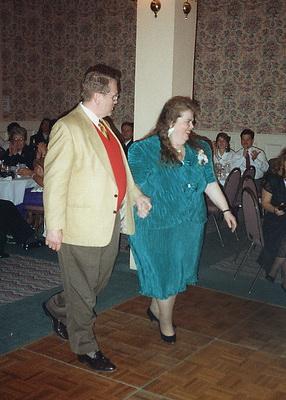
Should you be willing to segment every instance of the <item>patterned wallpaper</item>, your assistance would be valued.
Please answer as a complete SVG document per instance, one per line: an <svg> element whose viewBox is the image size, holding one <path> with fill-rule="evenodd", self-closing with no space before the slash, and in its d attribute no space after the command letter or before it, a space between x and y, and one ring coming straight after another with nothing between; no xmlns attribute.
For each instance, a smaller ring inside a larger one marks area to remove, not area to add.
<svg viewBox="0 0 286 400"><path fill-rule="evenodd" d="M2 48L3 95L10 95L10 112L4 114L4 120L40 120L45 116L52 118L57 118L76 104L79 100L79 94L80 82L84 73L89 66L102 62L118 68L122 73L122 92L118 106L113 115L114 121L119 124L125 120L133 120L135 56L136 18L136 6L131 0L24 0L0 0Z"/></svg>
<svg viewBox="0 0 286 400"><path fill-rule="evenodd" d="M45 116L56 118L74 106L79 101L79 83L83 74L89 66L99 62L104 62L122 70L122 93L112 118L118 127L124 120L133 120L135 59L136 3L130 0L0 0L3 94L10 96L10 112L3 115L5 121L41 120ZM285 59L286 37L286 0L199 0L198 7L197 40L195 66L194 96L201 101L201 112L197 119L197 130L215 130L240 131L247 126L256 132L270 134L286 133L286 63Z"/></svg>
<svg viewBox="0 0 286 400"><path fill-rule="evenodd" d="M272 134L286 134L286 0L199 0L198 10L197 41L195 59L195 71L194 96L201 101L201 111L198 117L198 129L213 130L240 131L248 126L257 133Z"/></svg>

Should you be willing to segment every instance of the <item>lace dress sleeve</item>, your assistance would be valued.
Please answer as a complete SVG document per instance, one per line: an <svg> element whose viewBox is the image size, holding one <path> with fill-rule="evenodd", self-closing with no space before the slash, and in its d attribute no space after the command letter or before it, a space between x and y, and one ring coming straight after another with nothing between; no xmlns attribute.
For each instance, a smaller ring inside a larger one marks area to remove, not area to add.
<svg viewBox="0 0 286 400"><path fill-rule="evenodd" d="M271 182L271 179L268 179L271 177L266 176L264 181L263 184L263 189L264 189L268 192L272 194L273 194L273 190Z"/></svg>

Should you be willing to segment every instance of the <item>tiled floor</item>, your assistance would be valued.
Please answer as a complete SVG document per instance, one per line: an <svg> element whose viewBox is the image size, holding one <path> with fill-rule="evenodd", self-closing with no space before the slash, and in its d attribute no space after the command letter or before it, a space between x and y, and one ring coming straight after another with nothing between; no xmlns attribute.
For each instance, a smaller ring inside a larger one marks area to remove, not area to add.
<svg viewBox="0 0 286 400"><path fill-rule="evenodd" d="M61 340L54 334L0 357L0 400L47 399L121 400L125 399L138 400L249 400L286 400L286 309L198 287L190 287L187 291L178 296L174 314L174 322L177 326L177 341L174 346L161 341L157 323L148 321L146 313L149 301L146 297L140 296L100 313L97 320L96 331L102 352L117 365L117 371L110 374L96 373L79 363L76 356L70 352L68 343Z"/></svg>

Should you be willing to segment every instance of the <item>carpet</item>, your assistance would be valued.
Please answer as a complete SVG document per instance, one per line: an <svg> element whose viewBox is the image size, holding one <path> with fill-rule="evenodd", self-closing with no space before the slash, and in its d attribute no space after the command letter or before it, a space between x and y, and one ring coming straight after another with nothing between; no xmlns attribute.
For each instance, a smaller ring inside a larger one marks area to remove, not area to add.
<svg viewBox="0 0 286 400"><path fill-rule="evenodd" d="M0 305L4 305L24 298L28 296L31 296L42 291L45 291L57 286L61 286L61 280L60 269L58 264L41 260L13 254L10 254L10 257L5 259L1 259L0 264Z"/></svg>
<svg viewBox="0 0 286 400"><path fill-rule="evenodd" d="M260 266L257 261L259 255L262 249L257 247L258 248L254 248L246 260L243 266L238 275L238 278L241 274L243 276L250 277L254 279L260 268ZM246 249L241 252L235 263L233 261L234 256L232 256L219 262L215 264L209 267L214 270L218 270L232 273L234 275L244 256L248 247L245 245ZM281 278L279 272L274 283L281 283ZM259 278L265 280L265 273L263 270Z"/></svg>

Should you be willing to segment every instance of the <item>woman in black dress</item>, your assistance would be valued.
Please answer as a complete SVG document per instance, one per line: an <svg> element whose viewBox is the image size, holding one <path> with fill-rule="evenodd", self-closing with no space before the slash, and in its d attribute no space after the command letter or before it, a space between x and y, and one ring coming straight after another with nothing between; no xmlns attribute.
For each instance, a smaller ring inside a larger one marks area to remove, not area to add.
<svg viewBox="0 0 286 400"><path fill-rule="evenodd" d="M266 176L263 183L262 196L262 206L267 211L263 225L263 232L265 245L258 261L266 269L266 279L270 282L274 282L278 272L281 268L282 280L281 288L286 292L286 146L280 154L271 173Z"/></svg>

